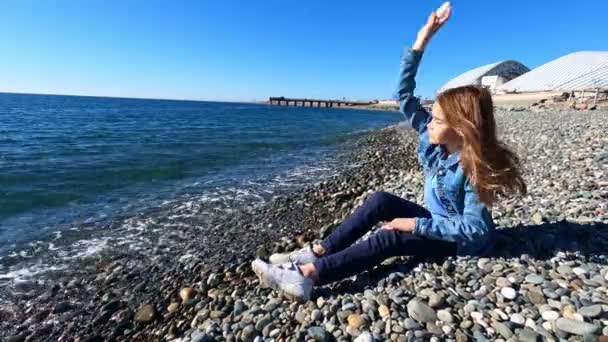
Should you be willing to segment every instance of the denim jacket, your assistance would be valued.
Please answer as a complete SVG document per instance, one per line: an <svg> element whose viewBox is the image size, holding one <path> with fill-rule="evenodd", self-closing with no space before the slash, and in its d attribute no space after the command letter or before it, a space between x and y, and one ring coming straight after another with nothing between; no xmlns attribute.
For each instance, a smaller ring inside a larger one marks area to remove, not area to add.
<svg viewBox="0 0 608 342"><path fill-rule="evenodd" d="M415 235L457 243L457 255L471 255L476 256L485 255L493 248L495 241L495 226L491 213L479 197L459 163L460 152L455 152L449 155L444 145L430 144L427 125L431 120L431 115L421 105L419 101L413 94L415 87L415 77L423 52L407 48L403 52L400 67L399 83L397 92L400 103L400 110L405 116L407 124L419 133L418 158L423 168L424 174L428 181L429 176L436 174L437 191L441 204L448 213L447 217L434 215L430 218L418 217L413 231Z"/></svg>

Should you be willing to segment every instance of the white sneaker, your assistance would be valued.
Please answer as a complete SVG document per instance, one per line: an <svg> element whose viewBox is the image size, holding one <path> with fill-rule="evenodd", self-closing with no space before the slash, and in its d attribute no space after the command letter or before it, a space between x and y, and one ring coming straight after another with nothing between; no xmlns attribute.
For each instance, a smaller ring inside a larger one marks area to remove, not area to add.
<svg viewBox="0 0 608 342"><path fill-rule="evenodd" d="M312 248L310 246L288 253L278 253L272 254L269 258L270 263L275 265L280 264L291 263L295 263L299 265L308 263L312 263L319 258L313 253Z"/></svg>
<svg viewBox="0 0 608 342"><path fill-rule="evenodd" d="M309 301L313 286L313 280L303 276L295 263L288 263L280 265L271 265L259 259L255 259L252 263L252 268L258 277L262 285L282 292L285 296L291 300L296 300L300 302L304 302Z"/></svg>

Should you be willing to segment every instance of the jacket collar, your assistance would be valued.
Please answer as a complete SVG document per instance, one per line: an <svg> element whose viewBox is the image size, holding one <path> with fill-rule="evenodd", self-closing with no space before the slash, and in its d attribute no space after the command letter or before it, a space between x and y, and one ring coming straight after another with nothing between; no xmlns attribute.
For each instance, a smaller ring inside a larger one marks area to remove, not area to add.
<svg viewBox="0 0 608 342"><path fill-rule="evenodd" d="M440 153L440 164L444 165L446 168L450 168L455 165L460 161L460 152L458 151L448 155L448 152L444 145L439 145Z"/></svg>

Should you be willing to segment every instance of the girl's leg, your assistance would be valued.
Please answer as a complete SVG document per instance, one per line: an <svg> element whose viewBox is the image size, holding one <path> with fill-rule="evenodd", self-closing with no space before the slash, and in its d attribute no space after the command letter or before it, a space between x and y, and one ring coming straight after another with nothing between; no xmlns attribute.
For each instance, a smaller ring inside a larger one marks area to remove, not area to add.
<svg viewBox="0 0 608 342"><path fill-rule="evenodd" d="M361 206L356 209L353 213L326 238L320 243L320 247L315 245L312 250L318 255L329 255L340 251L348 247L367 232L380 221L389 221L395 218L404 217L425 217L430 218L431 214L427 209L415 203L386 192L376 192Z"/></svg>
<svg viewBox="0 0 608 342"><path fill-rule="evenodd" d="M317 259L314 263L301 266L303 274L315 280L317 284L321 285L337 281L369 269L391 256L400 256L441 257L456 255L456 243L447 241L437 240L417 236L410 233L381 229L367 239L336 253ZM312 268L314 274L309 274Z"/></svg>

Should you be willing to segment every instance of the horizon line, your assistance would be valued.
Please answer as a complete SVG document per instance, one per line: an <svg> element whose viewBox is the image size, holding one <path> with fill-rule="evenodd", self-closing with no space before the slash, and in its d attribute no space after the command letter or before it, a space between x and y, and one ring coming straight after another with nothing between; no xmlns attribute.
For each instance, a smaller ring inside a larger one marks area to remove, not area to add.
<svg viewBox="0 0 608 342"><path fill-rule="evenodd" d="M168 98L142 97L119 96L105 95L89 95L71 94L49 93L35 93L25 92L3 91L0 90L0 94L17 95L27 95L50 96L57 96L80 97L102 98L111 99L122 99L145 100L168 101L198 102L206 102L229 103L237 103L260 104L264 104L259 101L239 101L217 100L188 99Z"/></svg>

